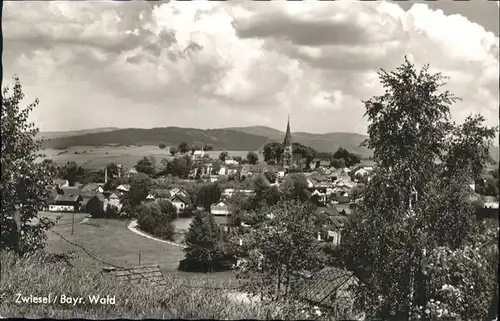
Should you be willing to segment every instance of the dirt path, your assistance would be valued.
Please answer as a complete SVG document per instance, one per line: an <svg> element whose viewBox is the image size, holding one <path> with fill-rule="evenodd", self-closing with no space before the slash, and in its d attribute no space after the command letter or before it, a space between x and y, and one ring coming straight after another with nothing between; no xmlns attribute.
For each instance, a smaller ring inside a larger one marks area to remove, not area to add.
<svg viewBox="0 0 500 321"><path fill-rule="evenodd" d="M131 221L127 227L129 230L136 234L149 239L160 242L175 246L182 247L180 248L185 248L185 246L180 244L175 243L170 241L160 239L149 235L139 230L137 227L138 226L137 221L133 220L134 221Z"/></svg>

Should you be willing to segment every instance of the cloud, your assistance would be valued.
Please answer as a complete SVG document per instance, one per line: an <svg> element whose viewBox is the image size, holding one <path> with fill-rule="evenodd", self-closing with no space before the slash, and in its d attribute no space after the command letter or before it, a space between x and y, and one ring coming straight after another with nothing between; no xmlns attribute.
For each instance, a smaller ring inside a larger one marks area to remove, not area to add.
<svg viewBox="0 0 500 321"><path fill-rule="evenodd" d="M294 2L290 3L228 2L112 2L8 2L4 4L3 20L4 48L4 76L19 74L28 98L39 97L41 102L33 116L42 130L59 130L108 126L135 127L179 126L209 128L230 126L265 125L283 129L288 111L292 116L292 131L339 132L364 131L366 126L362 101L382 92L376 73L379 68L392 69L402 63L404 55L411 55L417 66L429 63L434 70L451 77L447 88L464 99L452 109L452 116L460 122L469 112L481 112L487 117L490 125L497 125L499 76L498 67L499 38L461 15L447 15L439 10L430 10L426 4L415 4L406 12L398 4L386 2Z"/></svg>

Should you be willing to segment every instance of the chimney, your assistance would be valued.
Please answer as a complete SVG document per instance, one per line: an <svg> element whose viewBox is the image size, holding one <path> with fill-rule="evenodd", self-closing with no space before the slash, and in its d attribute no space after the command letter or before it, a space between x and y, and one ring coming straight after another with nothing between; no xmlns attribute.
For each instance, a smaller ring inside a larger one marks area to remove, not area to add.
<svg viewBox="0 0 500 321"><path fill-rule="evenodd" d="M105 169L105 185L108 181L108 178L107 167Z"/></svg>

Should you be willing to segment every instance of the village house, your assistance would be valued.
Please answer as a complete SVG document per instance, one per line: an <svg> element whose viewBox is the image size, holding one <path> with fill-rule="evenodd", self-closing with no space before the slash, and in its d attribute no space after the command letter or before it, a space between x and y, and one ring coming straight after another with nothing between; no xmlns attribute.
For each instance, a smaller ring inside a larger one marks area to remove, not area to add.
<svg viewBox="0 0 500 321"><path fill-rule="evenodd" d="M58 188L66 187L69 186L69 181L64 179L59 179L55 178L57 179L53 179L54 186Z"/></svg>
<svg viewBox="0 0 500 321"><path fill-rule="evenodd" d="M138 172L135 168L130 168L127 172L125 176L127 177L131 177L139 173Z"/></svg>
<svg viewBox="0 0 500 321"><path fill-rule="evenodd" d="M152 189L152 194L155 198L158 201L165 200L169 200L171 196L168 189L167 189L155 188L157 189Z"/></svg>
<svg viewBox="0 0 500 321"><path fill-rule="evenodd" d="M217 224L218 224L225 229L227 229L228 221L231 214L229 206L225 201L221 200L216 203L212 204L210 208L210 213L213 217Z"/></svg>
<svg viewBox="0 0 500 321"><path fill-rule="evenodd" d="M239 193L247 197L253 196L255 193L255 191L251 189L239 189L227 188L229 189L225 189L221 194L221 197L226 198L231 198L234 194Z"/></svg>
<svg viewBox="0 0 500 321"><path fill-rule="evenodd" d="M117 209L120 212L123 205L120 198L117 194L118 193L111 193L104 201L104 208L107 208L108 205L112 206L112 207Z"/></svg>
<svg viewBox="0 0 500 321"><path fill-rule="evenodd" d="M205 156L205 152L202 150L195 150L193 154L192 155L192 160L200 160Z"/></svg>
<svg viewBox="0 0 500 321"><path fill-rule="evenodd" d="M186 210L186 208L189 208L190 204L190 200L188 196L187 196L182 192L180 191L172 196L170 200L171 203L177 208L177 212L181 212Z"/></svg>
<svg viewBox="0 0 500 321"><path fill-rule="evenodd" d="M81 190L83 192L92 192L97 191L95 192L103 193L104 191L104 187L103 189L104 183L90 183L85 185L84 185Z"/></svg>
<svg viewBox="0 0 500 321"><path fill-rule="evenodd" d="M224 162L225 165L237 165L239 164L238 161L237 161L233 159L226 159Z"/></svg>
<svg viewBox="0 0 500 321"><path fill-rule="evenodd" d="M170 199L171 198L176 195L179 194L186 198L189 198L189 194L184 190L181 188L179 188L175 187L169 191L170 195Z"/></svg>
<svg viewBox="0 0 500 321"><path fill-rule="evenodd" d="M58 189L58 194L71 195L80 195L81 191L80 187L76 186L64 186Z"/></svg>
<svg viewBox="0 0 500 321"><path fill-rule="evenodd" d="M79 210L80 209L80 205L82 201L82 197L79 195L68 195L58 194L49 206L49 211L56 212L74 212Z"/></svg>

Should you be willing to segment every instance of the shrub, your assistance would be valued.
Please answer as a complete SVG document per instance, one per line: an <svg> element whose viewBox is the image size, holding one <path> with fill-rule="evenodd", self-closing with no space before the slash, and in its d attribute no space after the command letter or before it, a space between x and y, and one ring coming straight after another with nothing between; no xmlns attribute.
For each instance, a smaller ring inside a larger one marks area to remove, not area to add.
<svg viewBox="0 0 500 321"><path fill-rule="evenodd" d="M149 206L145 205L141 205L136 208L136 212L138 213L138 218L137 222L141 230L163 239L172 240L175 232L175 229L172 223L172 218L162 212L160 206L157 204L153 204Z"/></svg>

